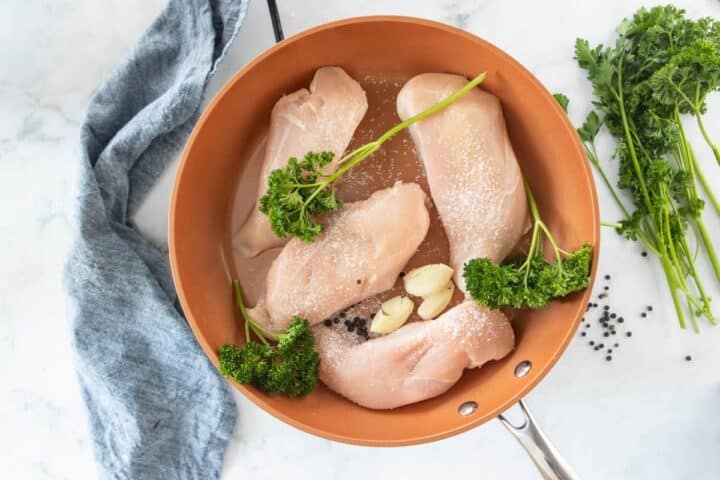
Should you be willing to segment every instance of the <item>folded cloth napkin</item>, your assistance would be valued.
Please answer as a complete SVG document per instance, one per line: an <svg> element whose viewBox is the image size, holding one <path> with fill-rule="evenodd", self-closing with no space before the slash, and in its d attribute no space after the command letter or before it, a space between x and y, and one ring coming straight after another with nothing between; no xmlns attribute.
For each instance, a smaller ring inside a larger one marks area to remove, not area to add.
<svg viewBox="0 0 720 480"><path fill-rule="evenodd" d="M247 0L170 0L163 12L146 31L128 59L100 86L90 103L81 132L81 181L77 215L78 237L66 268L65 281L73 307L73 336L78 375L89 414L93 440L102 478L135 479L209 479L219 477L225 449L235 427L236 409L228 387L198 346L179 309L166 254L144 239L131 224L130 216L168 161L178 153L197 119L206 83L238 31L247 9Z"/></svg>

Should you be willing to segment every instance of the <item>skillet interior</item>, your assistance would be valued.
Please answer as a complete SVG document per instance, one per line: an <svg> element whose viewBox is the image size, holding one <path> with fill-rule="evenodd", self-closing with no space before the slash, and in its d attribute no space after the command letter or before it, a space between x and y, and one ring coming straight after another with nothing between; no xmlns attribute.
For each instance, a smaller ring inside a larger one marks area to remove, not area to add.
<svg viewBox="0 0 720 480"><path fill-rule="evenodd" d="M588 240L595 248L594 279L599 245L599 220L594 185L589 167L573 129L554 99L528 71L499 49L461 30L429 21L400 17L367 17L340 21L314 28L278 44L238 72L206 109L186 146L176 180L170 214L170 254L175 284L188 321L208 357L217 365L216 350L221 344L241 338L242 323L234 308L230 286L232 267L225 243L230 235L230 211L237 181L257 137L267 125L273 104L281 95L308 85L316 68L326 65L339 65L356 78L366 74L407 76L432 71L457 73L471 77L485 70L489 74L482 87L500 98L512 143L524 174L537 197L543 216L562 246L573 249ZM465 373L456 386L440 397L390 411L375 411L359 407L322 387L301 400L269 397L252 388L235 385L257 405L286 422L313 434L340 441L368 445L403 445L429 441L456 434L491 419L529 391L553 366L576 330L590 295L590 289L542 310L520 314L513 322L517 339L516 351L501 361ZM469 399L479 403L475 414L462 418L457 412L458 406ZM516 364L529 359L534 366L528 375L519 380L513 373Z"/></svg>

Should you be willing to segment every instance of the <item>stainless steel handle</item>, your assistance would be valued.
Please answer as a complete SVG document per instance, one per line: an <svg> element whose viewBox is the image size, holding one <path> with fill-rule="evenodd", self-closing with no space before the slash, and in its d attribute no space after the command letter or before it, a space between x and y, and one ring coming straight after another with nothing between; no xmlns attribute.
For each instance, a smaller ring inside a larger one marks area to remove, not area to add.
<svg viewBox="0 0 720 480"><path fill-rule="evenodd" d="M502 414L497 417L511 434L516 438L526 451L540 472L543 478L547 480L580 480L579 476L559 454L539 427L522 398L518 403L523 415L523 424L518 426L512 424Z"/></svg>

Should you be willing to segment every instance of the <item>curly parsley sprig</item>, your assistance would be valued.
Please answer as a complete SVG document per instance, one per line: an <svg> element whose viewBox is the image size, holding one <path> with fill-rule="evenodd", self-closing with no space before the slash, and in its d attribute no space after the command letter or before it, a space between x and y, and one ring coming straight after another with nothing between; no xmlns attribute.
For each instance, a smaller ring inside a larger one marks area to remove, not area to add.
<svg viewBox="0 0 720 480"><path fill-rule="evenodd" d="M578 250L570 252L559 247L551 232L540 216L536 201L529 186L525 183L529 207L534 221L532 230L530 246L526 255L518 257L499 265L494 263L489 258L474 259L465 264L463 274L468 292L480 304L493 309L504 307L512 307L517 308L528 307L536 309L544 307L552 300L586 288L589 283L589 273L592 256L592 247L586 243ZM555 257L554 263L545 260L543 253L543 237L547 238Z"/></svg>
<svg viewBox="0 0 720 480"><path fill-rule="evenodd" d="M618 27L618 38L613 46L598 45L591 48L587 40L577 39L574 57L586 72L595 96L594 105L603 117L592 111L578 132L590 161L602 178L622 212L624 218L615 224L617 231L629 239L640 241L658 257L663 268L681 328L686 328L685 302L694 329L698 330L696 317L704 317L713 325L717 323L710 307L710 299L695 264L697 252L694 243L707 255L716 277L720 282L720 260L702 219L704 203L696 187L699 183L716 212L720 215L720 204L708 184L686 135L681 116L687 114L695 117L705 141L720 164L720 152L711 139L702 121L707 95L720 87L720 23L710 18L687 19L684 10L668 5L648 9L642 8ZM633 208L626 207L604 173L593 142L602 124L618 141L614 156L619 160L619 189L629 192Z"/></svg>
<svg viewBox="0 0 720 480"><path fill-rule="evenodd" d="M284 333L277 336L264 330L251 320L244 305L239 281L235 280L233 284L236 303L243 317L245 325L245 344L242 348L234 344L225 344L219 350L219 360L221 374L244 384L252 384L266 393L273 394L283 393L290 397L303 396L315 389L319 372L319 357L314 348L314 343L308 321L296 316L289 327ZM250 334L251 330L262 343L255 342ZM268 339L278 342L273 346Z"/></svg>
<svg viewBox="0 0 720 480"><path fill-rule="evenodd" d="M295 158L290 158L286 167L273 170L269 176L267 193L260 199L259 208L261 212L267 215L274 233L281 238L296 237L306 242L313 242L322 232L322 224L316 221L317 216L339 209L341 205L334 188L334 183L349 170L377 151L385 142L404 129L446 107L483 82L485 78L484 72L470 81L464 86L436 104L398 124L375 140L349 153L339 160L337 170L332 173L325 173L325 167L332 162L333 156L332 152L308 152L302 161Z"/></svg>

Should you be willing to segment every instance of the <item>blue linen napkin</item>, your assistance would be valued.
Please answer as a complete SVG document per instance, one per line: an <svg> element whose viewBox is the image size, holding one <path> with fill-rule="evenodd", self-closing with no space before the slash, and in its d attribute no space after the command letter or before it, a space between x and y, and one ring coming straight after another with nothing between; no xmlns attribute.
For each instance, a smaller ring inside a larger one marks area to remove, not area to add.
<svg viewBox="0 0 720 480"><path fill-rule="evenodd" d="M182 315L173 286L167 255L147 241L130 223L131 215L164 167L182 147L197 119L206 83L236 35L246 13L248 0L170 0L163 12L146 31L126 61L101 85L90 102L81 131L81 181L77 215L77 238L65 271L65 282L73 307L73 339L79 380L89 415L93 440L102 478L133 479L214 479L220 475L224 453L235 425L236 409L228 387L201 350Z"/></svg>

